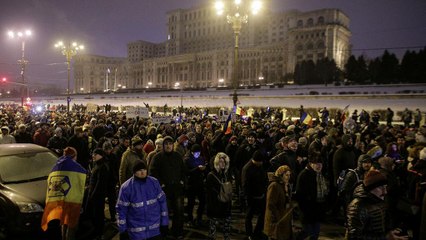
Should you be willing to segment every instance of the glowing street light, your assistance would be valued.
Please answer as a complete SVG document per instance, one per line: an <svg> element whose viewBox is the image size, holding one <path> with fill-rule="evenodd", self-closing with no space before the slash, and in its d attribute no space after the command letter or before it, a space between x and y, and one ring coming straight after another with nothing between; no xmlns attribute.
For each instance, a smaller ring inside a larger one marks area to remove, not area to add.
<svg viewBox="0 0 426 240"><path fill-rule="evenodd" d="M228 1L219 0L215 2L214 9L215 7L217 15L221 16L226 14L226 18L228 23L232 25L232 30L233 28L235 38L234 53L234 58L233 75L232 84L234 89L233 98L233 105L236 106L238 101L237 89L238 87L238 63L239 41L239 37L241 30L243 24L247 23L249 14L258 14L262 7L262 1L258 0L247 1L240 0Z"/></svg>
<svg viewBox="0 0 426 240"><path fill-rule="evenodd" d="M9 38L13 39L17 39L21 40L22 45L21 48L21 59L17 61L20 64L21 68L21 76L22 84L26 86L27 94L27 99L29 96L29 88L25 81L25 67L28 62L25 58L25 40L31 36L33 31L29 30L24 30L26 31L16 31L18 32L12 31L8 31L8 34ZM24 106L24 90L22 86L21 89L21 105Z"/></svg>
<svg viewBox="0 0 426 240"><path fill-rule="evenodd" d="M61 41L60 41L54 45L56 49L57 48L60 49L62 53L66 58L67 68L67 112L69 112L70 108L70 100L71 102L70 93L70 77L71 63L72 57L76 55L79 51L84 50L84 46L77 43L76 42L65 44Z"/></svg>

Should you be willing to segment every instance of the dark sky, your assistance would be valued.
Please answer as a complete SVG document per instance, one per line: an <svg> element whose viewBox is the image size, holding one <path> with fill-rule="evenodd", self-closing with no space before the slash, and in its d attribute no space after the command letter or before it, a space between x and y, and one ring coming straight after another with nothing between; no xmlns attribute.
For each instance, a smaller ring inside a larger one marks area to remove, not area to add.
<svg viewBox="0 0 426 240"><path fill-rule="evenodd" d="M29 28L33 31L33 35L26 43L25 57L29 62L26 73L29 82L55 84L66 87L66 67L64 63L65 57L52 46L59 40L75 40L85 45L85 53L107 56L126 57L126 43L136 40L145 40L155 42L163 42L166 38L166 12L178 8L187 8L208 2L208 0L0 0L0 52L0 76L5 76L11 79L19 78L19 67L16 62L20 57L21 41L9 39L7 35L7 30L17 30ZM351 42L353 46L353 54L357 55L364 54L369 57L375 57L382 54L384 50L379 48L387 48L401 56L407 47L426 46L426 0L270 0L269 6L264 6L277 10L287 10L294 9L306 11L324 8L338 8L344 11L350 18Z"/></svg>

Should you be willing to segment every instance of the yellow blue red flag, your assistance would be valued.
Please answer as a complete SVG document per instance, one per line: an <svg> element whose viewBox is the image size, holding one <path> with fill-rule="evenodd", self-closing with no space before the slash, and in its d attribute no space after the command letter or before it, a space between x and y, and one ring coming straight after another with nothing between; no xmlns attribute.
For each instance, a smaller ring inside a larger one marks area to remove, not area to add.
<svg viewBox="0 0 426 240"><path fill-rule="evenodd" d="M305 112L303 112L300 120L301 122L302 123L310 126L310 124L311 126L313 121L311 115L309 113Z"/></svg>
<svg viewBox="0 0 426 240"><path fill-rule="evenodd" d="M84 195L86 176L86 170L69 156L61 156L58 160L48 177L47 183L48 187L46 197L46 205L45 207L41 225L43 230L46 231L48 224L51 220L58 219L61 225L67 225L71 228L75 227L78 223L80 215L80 211Z"/></svg>

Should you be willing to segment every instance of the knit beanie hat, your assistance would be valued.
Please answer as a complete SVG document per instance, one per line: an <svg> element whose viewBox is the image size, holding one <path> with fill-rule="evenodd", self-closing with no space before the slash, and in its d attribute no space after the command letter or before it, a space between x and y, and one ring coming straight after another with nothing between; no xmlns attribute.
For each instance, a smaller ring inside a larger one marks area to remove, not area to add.
<svg viewBox="0 0 426 240"><path fill-rule="evenodd" d="M185 141L189 140L188 136L184 134L183 134L179 136L178 139L177 138L179 144L181 144Z"/></svg>
<svg viewBox="0 0 426 240"><path fill-rule="evenodd" d="M152 140L148 140L144 146L143 149L144 150L146 154L148 154L156 149L155 148L153 141L152 143Z"/></svg>
<svg viewBox="0 0 426 240"><path fill-rule="evenodd" d="M137 161L133 168L133 173L135 173L140 170L143 169L147 169L147 166L145 162L140 160L138 161Z"/></svg>
<svg viewBox="0 0 426 240"><path fill-rule="evenodd" d="M198 144L193 144L191 148L191 152L201 152L201 146Z"/></svg>
<svg viewBox="0 0 426 240"><path fill-rule="evenodd" d="M134 146L138 145L143 144L143 140L138 136L136 136L131 139L132 145L133 146Z"/></svg>
<svg viewBox="0 0 426 240"><path fill-rule="evenodd" d="M370 155L366 154L361 154L363 155L360 155L358 159L358 163L363 163L370 162L371 164L372 159Z"/></svg>
<svg viewBox="0 0 426 240"><path fill-rule="evenodd" d="M377 187L382 186L387 184L387 180L385 176L383 174L376 170L371 170L369 171L368 171L363 181L364 186L367 191L371 190Z"/></svg>
<svg viewBox="0 0 426 240"><path fill-rule="evenodd" d="M64 150L63 155L65 156L69 156L73 158L74 157L77 155L77 150L75 148L71 147L66 147Z"/></svg>
<svg viewBox="0 0 426 240"><path fill-rule="evenodd" d="M93 150L92 154L95 155L93 154L98 154L102 156L105 156L105 153L102 148L95 148L97 149Z"/></svg>
<svg viewBox="0 0 426 240"><path fill-rule="evenodd" d="M232 136L229 140L229 142L232 142L233 140L237 140L237 136L233 135L235 136Z"/></svg>
<svg viewBox="0 0 426 240"><path fill-rule="evenodd" d="M166 143L171 142L173 143L174 141L172 137L168 136L167 136L163 138L163 147Z"/></svg>

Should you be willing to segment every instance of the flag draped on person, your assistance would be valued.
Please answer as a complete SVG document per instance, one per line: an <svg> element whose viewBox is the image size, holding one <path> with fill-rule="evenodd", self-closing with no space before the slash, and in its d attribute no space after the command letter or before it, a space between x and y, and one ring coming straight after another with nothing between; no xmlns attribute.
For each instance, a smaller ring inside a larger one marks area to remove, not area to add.
<svg viewBox="0 0 426 240"><path fill-rule="evenodd" d="M311 126L309 125L312 125L312 118L310 114L306 112L303 112L301 117L300 119L301 123Z"/></svg>
<svg viewBox="0 0 426 240"><path fill-rule="evenodd" d="M48 187L46 195L46 205L45 207L41 225L43 230L46 231L48 227L48 223L52 220L56 219L60 220L60 225L68 225L68 227L72 228L77 226L80 215L80 211L83 199L86 179L86 170L70 156L61 156L58 160L48 177L47 183Z"/></svg>

